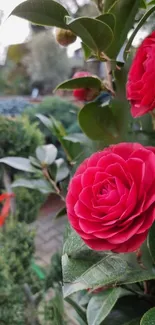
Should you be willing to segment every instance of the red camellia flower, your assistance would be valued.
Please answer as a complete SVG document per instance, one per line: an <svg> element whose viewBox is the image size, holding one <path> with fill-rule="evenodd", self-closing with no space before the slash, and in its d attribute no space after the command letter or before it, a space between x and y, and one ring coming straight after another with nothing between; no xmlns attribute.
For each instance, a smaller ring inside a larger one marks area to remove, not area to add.
<svg viewBox="0 0 155 325"><path fill-rule="evenodd" d="M95 89L85 88L81 88L77 89L74 89L73 94L73 95L77 100L82 101L90 101L94 99L99 93L99 91ZM74 78L80 78L85 77L92 76L91 73L82 71L80 72L76 72L73 77Z"/></svg>
<svg viewBox="0 0 155 325"><path fill-rule="evenodd" d="M11 198L15 195L12 193L5 193L1 195L0 196L0 202L1 204L4 200L4 204L0 213L0 227L2 227L3 226L8 215L10 210L10 202Z"/></svg>
<svg viewBox="0 0 155 325"><path fill-rule="evenodd" d="M110 250L116 252L131 252L137 250L145 240L149 230L155 219L155 149L151 147L144 147L137 143L121 143L116 145L111 146L100 152L95 153L83 162L77 170L73 178L70 183L67 198L67 209L69 221L75 230L89 247L95 250Z"/></svg>
<svg viewBox="0 0 155 325"><path fill-rule="evenodd" d="M138 117L147 113L155 108L155 86L154 88L155 72L154 58L155 56L155 31L145 39L142 43L137 52L132 64L131 68L129 72L127 86L127 97L131 104L131 113L133 117Z"/></svg>

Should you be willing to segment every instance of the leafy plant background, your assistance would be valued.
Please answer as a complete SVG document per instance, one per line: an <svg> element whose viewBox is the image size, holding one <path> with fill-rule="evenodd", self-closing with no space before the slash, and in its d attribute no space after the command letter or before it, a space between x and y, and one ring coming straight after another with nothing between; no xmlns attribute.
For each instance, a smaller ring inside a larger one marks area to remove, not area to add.
<svg viewBox="0 0 155 325"><path fill-rule="evenodd" d="M70 12L69 4L64 4L66 8L51 0L28 0L15 8L11 14L27 19L33 23L48 26L54 26L70 30L80 37L83 44L83 49L86 60L92 58L106 63L107 73L107 80L91 77L67 80L58 85L57 89L66 89L71 91L78 88L97 89L100 93L92 102L84 103L78 114L78 121L80 128L74 133L70 131L69 125L72 120L76 123L76 107L71 108L75 114L70 115L68 110L66 116L60 116L55 114L50 100L36 108L38 122L47 129L48 135L52 135L51 140L55 137L61 148L60 152L52 143L36 143L31 152L32 139L29 143L29 147L20 156L16 153L12 156L9 151L1 156L0 162L4 169L20 170L20 179L13 178L12 188L25 187L35 191L38 187L43 194L56 193L64 201L69 181L81 161L95 151L102 149L107 145L124 141L139 142L145 145L154 145L155 136L154 129L154 122L149 114L135 120L130 116L129 104L126 99L125 86L128 72L134 55L134 51L131 46L135 36L141 27L145 28L151 21L155 11L155 1L133 0L107 0L103 1L95 0L96 10L93 17L81 17L76 13L80 10L78 3L74 3L76 16ZM155 274L154 263L155 259L154 224L146 241L142 247L142 256L139 264L135 254L117 254L106 252L98 253L89 249L69 226L66 230L62 255L62 270L60 262L60 256L55 256L52 262L52 271L47 272L36 265L33 260L33 242L30 235L20 223L16 221L14 226L14 218L9 218L9 223L6 227L6 232L2 232L2 256L4 260L2 264L1 276L5 278L7 291L7 297L14 297L13 291L17 284L20 292L18 301L12 303L15 307L22 303L22 310L25 310L25 300L27 296L27 288L32 288L30 297L39 292L37 296L38 300L34 301L35 322L42 322L37 302L41 303L41 310L44 309L44 317L47 313L47 308L50 313L50 322L56 325L65 324L62 291L63 286L63 298L72 308L78 325L118 325L146 325L155 323ZM22 119L29 129L27 138L38 135L38 139L42 139L38 130L31 133L31 127L28 120ZM47 305L44 299L49 287L54 289L54 296ZM29 269L34 270L39 280L32 283L29 276ZM23 243L15 243L15 253L9 242L13 235ZM56 217L60 217L65 214L65 201L64 207ZM29 322L32 324L33 317L31 313ZM2 126L11 121L5 119ZM24 295L21 287L24 282ZM63 110L67 110L63 101ZM11 264L7 265L9 258ZM17 247L22 249L18 252ZM34 118L33 113L30 119ZM16 123L20 123L17 118ZM33 125L33 130L37 127ZM23 320L19 320L21 325Z"/></svg>

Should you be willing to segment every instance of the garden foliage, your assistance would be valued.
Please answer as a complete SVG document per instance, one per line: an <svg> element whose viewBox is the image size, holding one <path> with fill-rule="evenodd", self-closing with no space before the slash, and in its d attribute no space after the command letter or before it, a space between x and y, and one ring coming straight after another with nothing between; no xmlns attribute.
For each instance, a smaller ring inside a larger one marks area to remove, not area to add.
<svg viewBox="0 0 155 325"><path fill-rule="evenodd" d="M72 228L68 227L65 236L62 258L63 288L64 299L75 309L77 322L83 325L139 325L155 324L155 240L155 229L154 225L155 215L155 200L154 196L155 170L154 140L155 136L154 97L154 59L155 49L154 45L155 33L151 34L141 46L135 58L131 49L133 40L140 29L155 10L155 1L135 0L116 0L95 1L100 14L94 18L86 17L75 18L58 2L50 0L27 0L15 8L12 14L40 25L53 26L71 31L81 39L85 59L93 58L105 63L107 71L107 77L103 81L97 76L88 76L70 79L58 85L56 89L76 90L82 89L95 91L97 96L88 99L83 97L83 107L79 109L78 122L84 134L68 134L62 124L52 116L48 117L40 114L37 116L40 120L58 140L62 147L67 163L57 158L57 149L52 145L39 147L32 159L16 158L7 157L0 160L4 164L30 173L34 176L38 169L43 190L56 193L65 201L67 193L67 212ZM33 178L28 183L26 179L19 181L28 187L35 188L37 180ZM55 314L57 319L56 324L60 324L59 314ZM87 160L82 163L77 170L77 166L88 156ZM64 209L59 212L59 217L65 213ZM68 188L68 181L73 177Z"/></svg>

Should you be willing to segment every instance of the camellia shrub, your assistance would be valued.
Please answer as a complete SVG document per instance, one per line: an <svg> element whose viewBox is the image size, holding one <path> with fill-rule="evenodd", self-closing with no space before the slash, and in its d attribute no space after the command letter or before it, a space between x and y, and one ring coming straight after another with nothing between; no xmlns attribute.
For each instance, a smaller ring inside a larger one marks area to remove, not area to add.
<svg viewBox="0 0 155 325"><path fill-rule="evenodd" d="M57 135L64 150L70 170L70 182L66 181L67 197L62 189L62 184L55 183L48 173L48 166L53 163L55 155L55 149L50 149L42 167L44 175L56 192L66 203L69 225L65 237L62 258L63 288L64 299L71 304L76 312L76 316L78 324L97 325L146 325L155 324L155 194L155 90L154 83L155 67L154 63L155 49L155 31L147 36L138 49L135 55L131 49L134 38L150 16L155 12L155 1L135 0L94 0L100 14L92 18L86 17L75 18L58 2L50 0L27 0L15 8L12 14L29 20L36 24L46 25L68 30L81 39L84 56L86 60L90 58L103 63L106 69L106 75L104 81L93 75L78 75L58 85L57 89L67 89L73 91L74 96L80 95L80 101L84 104L78 114L78 121L83 134L65 136L61 124L44 116L40 117L41 121ZM79 156L72 160L70 154L77 142L83 145L82 161L78 166ZM90 89L93 96L88 96Z"/></svg>

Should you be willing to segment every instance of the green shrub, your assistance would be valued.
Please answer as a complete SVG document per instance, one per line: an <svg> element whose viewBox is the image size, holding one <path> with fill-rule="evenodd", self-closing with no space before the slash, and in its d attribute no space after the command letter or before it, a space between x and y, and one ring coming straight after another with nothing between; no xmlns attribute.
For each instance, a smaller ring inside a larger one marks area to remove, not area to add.
<svg viewBox="0 0 155 325"><path fill-rule="evenodd" d="M26 117L19 117L14 119L8 117L0 116L0 158L8 156L19 156L28 158L28 156L33 155L37 146L44 144L44 136L38 128L38 123L30 123L29 119Z"/></svg>
<svg viewBox="0 0 155 325"><path fill-rule="evenodd" d="M1 227L0 232L0 248L1 252L0 257L1 255L0 272L0 278L4 280L2 283L0 280L0 289L3 285L3 282L7 281L13 284L23 284L26 280L27 276L29 273L29 269L31 265L31 260L34 253L34 234L25 223L15 223L7 222L6 224L5 233ZM5 292L5 285L4 290Z"/></svg>
<svg viewBox="0 0 155 325"><path fill-rule="evenodd" d="M24 114L27 114L33 122L35 118L36 119L35 115L38 114L42 114L48 117L48 116L52 115L56 119L62 122L62 123L67 130L77 119L77 114L79 110L77 106L65 99L56 96L54 97L46 97L43 101L43 102L38 105L34 107L29 108L24 111Z"/></svg>
<svg viewBox="0 0 155 325"><path fill-rule="evenodd" d="M16 209L17 213L18 221L23 221L29 224L30 223L36 220L36 217L37 219L41 207L45 201L47 197L45 194L43 194L37 190L32 190L25 188L20 187L18 188L14 188L14 192L16 196Z"/></svg>
<svg viewBox="0 0 155 325"><path fill-rule="evenodd" d="M5 232L1 227L0 232L0 324L15 325L22 325L26 324L25 319L25 311L26 301L23 286L24 283L29 283L30 275L32 273L31 268L31 262L34 252L34 234L25 223L14 223L6 222Z"/></svg>

